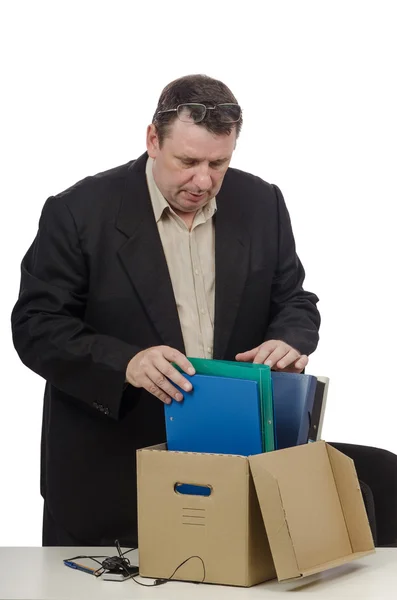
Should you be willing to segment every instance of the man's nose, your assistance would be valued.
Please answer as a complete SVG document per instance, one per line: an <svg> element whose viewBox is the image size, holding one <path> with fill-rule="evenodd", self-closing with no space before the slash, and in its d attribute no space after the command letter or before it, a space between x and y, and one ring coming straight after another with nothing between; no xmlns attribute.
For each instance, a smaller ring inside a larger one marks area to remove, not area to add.
<svg viewBox="0 0 397 600"><path fill-rule="evenodd" d="M208 190L211 186L211 178L209 168L207 165L200 165L195 172L192 180L194 184L198 189L203 191Z"/></svg>

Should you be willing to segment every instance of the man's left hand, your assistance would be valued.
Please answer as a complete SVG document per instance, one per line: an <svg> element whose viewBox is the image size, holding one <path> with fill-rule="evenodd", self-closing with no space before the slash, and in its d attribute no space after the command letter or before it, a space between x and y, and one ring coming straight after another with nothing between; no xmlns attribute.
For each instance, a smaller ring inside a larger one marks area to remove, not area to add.
<svg viewBox="0 0 397 600"><path fill-rule="evenodd" d="M236 360L243 362L252 362L256 364L265 364L274 370L295 373L299 373L304 370L308 363L308 356L300 354L297 350L280 340L270 340L253 349L236 355Z"/></svg>

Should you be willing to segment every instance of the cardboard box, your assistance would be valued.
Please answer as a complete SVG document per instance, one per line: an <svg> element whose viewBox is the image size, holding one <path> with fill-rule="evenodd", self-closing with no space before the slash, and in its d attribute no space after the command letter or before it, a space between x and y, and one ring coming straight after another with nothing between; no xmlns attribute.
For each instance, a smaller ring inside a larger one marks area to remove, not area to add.
<svg viewBox="0 0 397 600"><path fill-rule="evenodd" d="M178 579L247 587L277 577L279 581L313 574L374 552L374 545L353 461L323 441L250 457L176 452L169 452L164 445L138 450L138 521L140 574L145 577ZM180 493L180 484L204 486L207 496Z"/></svg>

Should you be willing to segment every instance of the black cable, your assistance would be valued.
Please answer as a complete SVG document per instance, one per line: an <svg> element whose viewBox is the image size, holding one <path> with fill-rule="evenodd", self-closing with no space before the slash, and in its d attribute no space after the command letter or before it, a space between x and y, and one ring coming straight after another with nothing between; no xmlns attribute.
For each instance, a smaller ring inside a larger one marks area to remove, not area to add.
<svg viewBox="0 0 397 600"><path fill-rule="evenodd" d="M122 553L123 556L129 553L130 552L135 551L133 550L137 550L137 548L132 548Z"/></svg>
<svg viewBox="0 0 397 600"><path fill-rule="evenodd" d="M85 558L90 558L94 560L98 558L106 558L106 555L97 555L93 556L81 555L77 555L79 556L75 556L64 560L69 560L71 561L76 559ZM98 562L100 561L95 561Z"/></svg>
<svg viewBox="0 0 397 600"><path fill-rule="evenodd" d="M203 568L203 577L201 581L195 582L199 584L205 582L206 574L205 565L203 559L199 556L195 555L191 556L178 565L172 574L169 578L163 578L155 579L154 583L145 583L141 582L136 579L137 575L133 575L128 571L128 567L132 567L128 558L124 555L138 548L132 548L122 553L118 540L114 540L119 556L110 557L105 555L98 555L92 556L84 555L80 555L64 560L72 561L78 559L88 558L96 562L101 566L92 574L97 577L102 575L106 570L110 570L110 566L113 560L113 565L120 573L123 569L128 575L124 580L132 579L136 584L146 587L152 587L164 584L170 582L179 569L189 561L195 558L201 561ZM100 561L95 559L103 558L106 560Z"/></svg>
<svg viewBox="0 0 397 600"><path fill-rule="evenodd" d="M205 566L203 559L197 555L193 555L185 560L181 563L176 568L172 574L169 578L164 578L156 579L154 583L150 584L145 584L136 580L135 576L130 576L134 581L136 583L145 587L152 587L164 584L171 581L174 576L179 569L191 559L196 558L200 560L202 564L203 568L203 576L202 580L198 582L193 582L199 584L204 582L206 577L206 573Z"/></svg>
<svg viewBox="0 0 397 600"><path fill-rule="evenodd" d="M202 564L203 568L203 579L199 582L196 583L203 583L206 577L206 573L205 566L204 562L202 558L196 555L193 555L181 563L175 570L171 576L168 580L166 579L163 581L170 581L177 571L185 564L190 560L194 558L196 558L200 560Z"/></svg>

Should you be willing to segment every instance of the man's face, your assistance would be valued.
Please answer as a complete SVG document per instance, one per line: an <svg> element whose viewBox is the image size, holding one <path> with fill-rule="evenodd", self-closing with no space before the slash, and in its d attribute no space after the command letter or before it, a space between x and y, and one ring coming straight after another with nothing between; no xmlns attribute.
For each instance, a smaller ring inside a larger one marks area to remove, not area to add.
<svg viewBox="0 0 397 600"><path fill-rule="evenodd" d="M230 135L215 135L209 132L205 127L183 122L177 119L170 125L170 129L160 150L158 137L154 125L149 125L147 135L147 148L149 156L154 159L153 174L157 185L164 197L176 212L193 213L202 207L219 192L224 177L230 162L236 143L236 133L234 128Z"/></svg>

